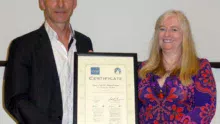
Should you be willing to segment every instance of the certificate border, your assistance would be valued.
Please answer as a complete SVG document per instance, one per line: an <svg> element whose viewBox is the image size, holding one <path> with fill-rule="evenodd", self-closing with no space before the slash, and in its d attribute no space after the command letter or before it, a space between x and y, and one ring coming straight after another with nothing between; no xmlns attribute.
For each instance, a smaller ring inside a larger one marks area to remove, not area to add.
<svg viewBox="0 0 220 124"><path fill-rule="evenodd" d="M138 105L138 94L137 77L137 67L138 69L137 54L135 53L110 53L100 52L84 53L75 52L74 55L74 93L73 104L74 102L73 109L73 120L74 124L77 124L77 108L78 92L78 57L81 56L99 56L108 57L106 56L113 57L133 57L133 61L134 77L134 91L135 97L134 95L135 103L134 101L135 107L135 124L138 124L138 112L139 114Z"/></svg>

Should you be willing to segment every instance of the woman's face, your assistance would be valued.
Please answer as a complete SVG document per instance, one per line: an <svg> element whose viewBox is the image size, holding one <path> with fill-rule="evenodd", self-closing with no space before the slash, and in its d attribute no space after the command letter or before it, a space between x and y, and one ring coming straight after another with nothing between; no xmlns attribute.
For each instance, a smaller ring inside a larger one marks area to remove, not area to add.
<svg viewBox="0 0 220 124"><path fill-rule="evenodd" d="M162 22L159 29L159 42L160 48L161 48L163 52L181 52L182 48L183 34L180 24L179 20L178 19L175 15L171 15L171 16L166 17Z"/></svg>

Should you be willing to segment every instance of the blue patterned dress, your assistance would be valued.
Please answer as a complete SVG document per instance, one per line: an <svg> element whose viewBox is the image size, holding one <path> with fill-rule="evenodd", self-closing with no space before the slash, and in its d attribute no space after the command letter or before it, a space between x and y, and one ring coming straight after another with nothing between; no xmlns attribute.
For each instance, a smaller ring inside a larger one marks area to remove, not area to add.
<svg viewBox="0 0 220 124"><path fill-rule="evenodd" d="M163 86L164 87L160 87L157 81L160 77L152 73L148 73L145 79L139 79L138 84L139 111L139 120L140 124L209 124L215 113L216 105L216 87L214 78L211 69L210 63L205 59L200 59L200 69L197 75L192 77L194 83L187 87L182 85L179 79L179 77L175 76L171 76L167 77ZM144 64L143 62L140 66L140 69Z"/></svg>

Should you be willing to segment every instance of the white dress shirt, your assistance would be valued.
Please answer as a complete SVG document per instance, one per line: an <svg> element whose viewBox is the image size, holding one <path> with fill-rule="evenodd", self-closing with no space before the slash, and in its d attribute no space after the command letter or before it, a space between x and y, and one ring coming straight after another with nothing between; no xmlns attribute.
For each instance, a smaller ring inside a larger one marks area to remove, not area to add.
<svg viewBox="0 0 220 124"><path fill-rule="evenodd" d="M56 32L51 28L47 22L45 22L45 28L48 34L52 47L53 52L55 59L57 69L60 83L62 96L63 110L62 124L73 124L73 96L74 70L74 52L76 52L76 44L75 46L76 41L74 38L74 33L73 29L72 32L69 38L69 42L73 37L73 42L70 47L68 51L66 49L64 45L58 40L58 36Z"/></svg>

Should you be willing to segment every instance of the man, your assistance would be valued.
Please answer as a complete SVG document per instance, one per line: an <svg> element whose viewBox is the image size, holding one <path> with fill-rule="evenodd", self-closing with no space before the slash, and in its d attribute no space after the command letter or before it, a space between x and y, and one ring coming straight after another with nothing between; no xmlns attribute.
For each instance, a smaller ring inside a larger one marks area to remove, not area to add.
<svg viewBox="0 0 220 124"><path fill-rule="evenodd" d="M72 30L70 23L70 18L77 4L77 0L39 0L39 4L45 15L45 22L39 29L17 38L11 42L9 50L8 62L5 71L5 105L7 109L18 122L22 124L73 124L73 74L73 68L74 52L92 52L93 48L90 38L76 31Z"/></svg>

